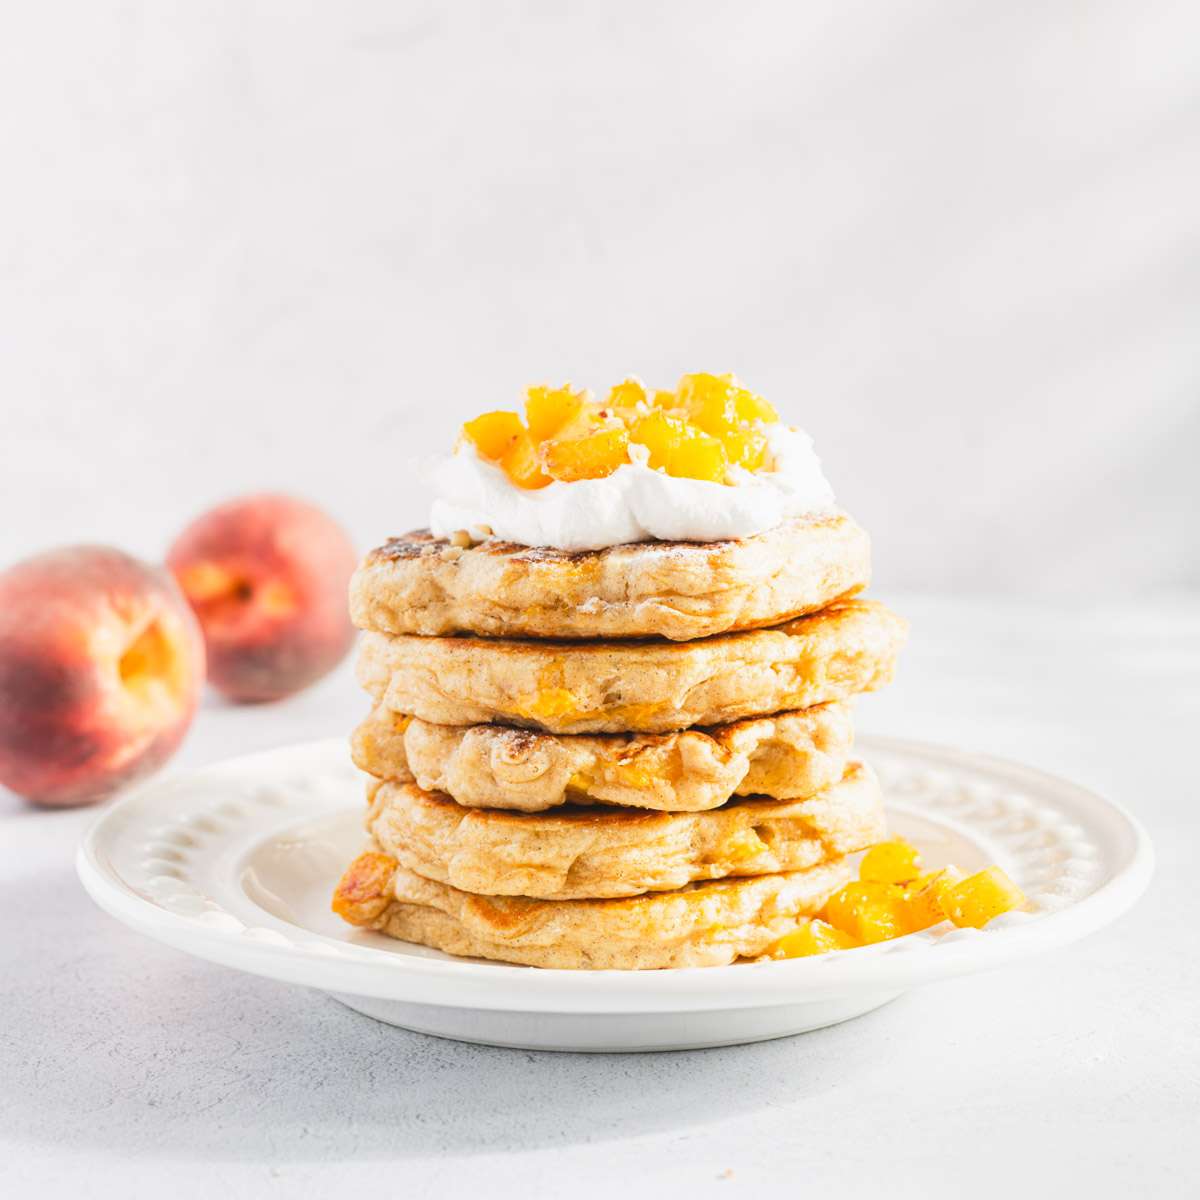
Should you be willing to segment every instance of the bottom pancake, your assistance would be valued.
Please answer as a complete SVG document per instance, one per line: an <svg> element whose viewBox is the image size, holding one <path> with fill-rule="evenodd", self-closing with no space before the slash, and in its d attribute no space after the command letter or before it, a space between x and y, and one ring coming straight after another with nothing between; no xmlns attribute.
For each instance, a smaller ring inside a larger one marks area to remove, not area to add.
<svg viewBox="0 0 1200 1200"><path fill-rule="evenodd" d="M664 813L606 807L563 808L547 813L521 813L465 808L447 796L401 782L374 783L366 826L381 850L415 873L467 892L549 899L614 898L675 889L699 881L801 870L866 848L886 836L882 797L875 776L865 764L854 761L838 783L804 800L745 799L697 813Z"/></svg>
<svg viewBox="0 0 1200 1200"><path fill-rule="evenodd" d="M653 893L624 899L556 901L474 895L422 877L400 866L392 856L372 851L362 854L347 870L334 893L332 909L351 924L455 955L557 969L649 969L727 965L738 959L759 957L777 940L797 928L801 919L818 913L830 895L853 876L849 862L838 859L803 871L694 884L676 891Z"/></svg>

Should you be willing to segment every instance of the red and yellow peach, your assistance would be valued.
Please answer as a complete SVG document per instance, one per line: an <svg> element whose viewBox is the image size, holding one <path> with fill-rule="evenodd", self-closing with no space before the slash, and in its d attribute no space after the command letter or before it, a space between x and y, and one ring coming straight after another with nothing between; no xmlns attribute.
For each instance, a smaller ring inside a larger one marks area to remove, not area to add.
<svg viewBox="0 0 1200 1200"><path fill-rule="evenodd" d="M115 549L99 546L77 546L51 551L20 562L0 574L0 782L39 805L70 806L94 802L155 769L174 752L191 722L204 677L204 647L197 621L168 573Z"/></svg>
<svg viewBox="0 0 1200 1200"><path fill-rule="evenodd" d="M271 701L295 693L328 673L346 654L354 637L347 613L347 589L356 561L355 549L339 525L315 506L284 495L260 494L232 500L199 517L178 537L168 553L167 562L201 622L207 646L209 681L226 696L237 701Z"/></svg>

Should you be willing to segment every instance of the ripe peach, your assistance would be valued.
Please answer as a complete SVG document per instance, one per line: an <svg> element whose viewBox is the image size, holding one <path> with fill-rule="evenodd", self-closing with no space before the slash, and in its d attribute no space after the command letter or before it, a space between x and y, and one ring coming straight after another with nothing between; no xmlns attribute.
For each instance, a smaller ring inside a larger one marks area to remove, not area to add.
<svg viewBox="0 0 1200 1200"><path fill-rule="evenodd" d="M160 766L178 746L192 719L204 676L204 646L198 624L169 574L115 549L97 546L75 546L47 552L0 571L0 782L38 804L70 807L98 800Z"/></svg>
<svg viewBox="0 0 1200 1200"><path fill-rule="evenodd" d="M284 495L259 494L231 500L202 515L181 533L168 552L167 562L200 621L207 644L208 679L233 701L269 701L297 692L328 673L345 655L353 639L347 604L348 585L357 557L347 535L330 517L312 505Z"/></svg>

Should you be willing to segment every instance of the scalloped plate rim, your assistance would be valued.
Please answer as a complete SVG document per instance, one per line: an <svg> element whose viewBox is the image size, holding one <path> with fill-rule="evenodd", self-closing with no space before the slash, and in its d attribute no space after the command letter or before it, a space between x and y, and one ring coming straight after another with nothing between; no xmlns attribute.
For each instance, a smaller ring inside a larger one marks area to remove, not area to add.
<svg viewBox="0 0 1200 1200"><path fill-rule="evenodd" d="M1125 863L1090 894L1054 912L1002 929L979 931L949 945L918 935L851 951L807 959L648 971L576 971L405 955L344 943L305 930L306 945L280 945L252 940L242 933L206 928L141 896L106 863L99 843L116 834L136 810L165 793L232 776L304 753L346 752L344 738L319 739L233 757L196 769L158 778L128 793L98 817L82 839L75 861L83 887L101 908L134 930L196 957L268 978L343 994L463 1009L585 1014L692 1012L775 1006L864 991L899 991L923 982L997 967L1008 961L1067 945L1109 924L1132 906L1148 886L1154 870L1154 852L1144 828L1124 807L1076 784L1018 762L928 742L864 735L857 740L863 750L929 760L940 769L969 768L1033 783L1041 789L1070 794L1074 801L1121 823L1130 845ZM337 946L336 955L318 947L324 941ZM459 989L467 979L472 985L467 995Z"/></svg>

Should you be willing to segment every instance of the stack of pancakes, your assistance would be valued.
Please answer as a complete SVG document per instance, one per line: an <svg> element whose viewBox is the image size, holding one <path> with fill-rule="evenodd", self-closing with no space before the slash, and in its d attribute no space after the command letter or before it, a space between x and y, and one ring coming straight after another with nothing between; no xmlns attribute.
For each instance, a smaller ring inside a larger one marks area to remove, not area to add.
<svg viewBox="0 0 1200 1200"><path fill-rule="evenodd" d="M579 553L417 533L393 540L368 555L350 586L352 618L363 631L357 672L375 707L352 737L354 761L370 775L367 826L373 844L349 867L334 896L334 909L353 924L459 955L559 968L647 968L712 965L765 954L852 876L846 857L885 836L881 796L871 770L852 756L852 697L889 682L906 624L880 603L855 599L870 577L867 535L844 513L796 519L755 537L711 544L650 542Z"/></svg>

